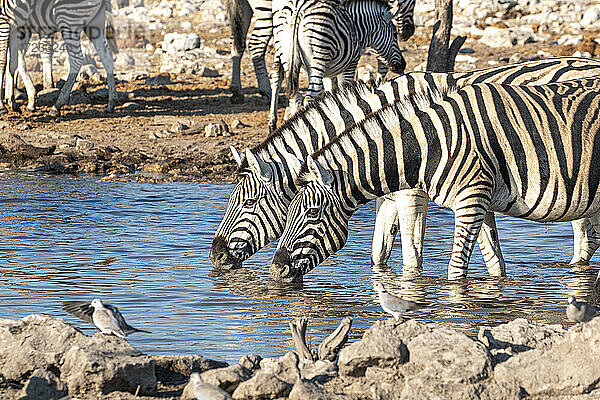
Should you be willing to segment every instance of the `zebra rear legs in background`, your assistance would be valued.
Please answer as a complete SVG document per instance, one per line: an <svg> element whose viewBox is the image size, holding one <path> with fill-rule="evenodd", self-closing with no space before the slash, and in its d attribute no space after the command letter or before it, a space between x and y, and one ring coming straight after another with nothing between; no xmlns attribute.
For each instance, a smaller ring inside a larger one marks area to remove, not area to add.
<svg viewBox="0 0 600 400"><path fill-rule="evenodd" d="M231 52L232 58L232 74L230 87L232 103L243 103L243 98L240 75L241 71L241 61L246 45L246 37L254 13L255 16L255 24L248 43L249 52L253 63L258 85L259 93L270 99L271 92L268 74L265 61L265 56L268 43L273 35L272 10L272 0L226 0L225 4L230 23L232 38Z"/></svg>

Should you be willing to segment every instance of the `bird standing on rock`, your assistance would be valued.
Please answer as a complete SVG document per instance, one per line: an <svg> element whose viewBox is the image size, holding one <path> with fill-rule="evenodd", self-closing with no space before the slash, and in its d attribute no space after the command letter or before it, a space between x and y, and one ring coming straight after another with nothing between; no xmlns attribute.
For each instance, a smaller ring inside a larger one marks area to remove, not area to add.
<svg viewBox="0 0 600 400"><path fill-rule="evenodd" d="M226 392L220 388L216 386L203 382L203 381L199 373L195 372L190 375L190 381L193 385L194 393L197 400L232 400L232 397Z"/></svg>
<svg viewBox="0 0 600 400"><path fill-rule="evenodd" d="M412 301L403 299L388 292L382 284L378 282L374 283L374 288L378 293L378 299L381 306L384 311L392 315L396 321L399 321L403 314L409 311L413 311L421 308L420 305Z"/></svg>
<svg viewBox="0 0 600 400"><path fill-rule="evenodd" d="M150 333L150 332L132 327L126 323L123 317L116 307L109 304L105 304L99 299L95 299L91 301L67 301L62 303L62 309L87 322L93 323L103 334L113 334L124 339L130 334L136 332L141 332Z"/></svg>
<svg viewBox="0 0 600 400"><path fill-rule="evenodd" d="M585 302L578 302L574 296L568 296L568 304L566 310L566 314L568 319L573 322L588 322L600 313L600 309Z"/></svg>

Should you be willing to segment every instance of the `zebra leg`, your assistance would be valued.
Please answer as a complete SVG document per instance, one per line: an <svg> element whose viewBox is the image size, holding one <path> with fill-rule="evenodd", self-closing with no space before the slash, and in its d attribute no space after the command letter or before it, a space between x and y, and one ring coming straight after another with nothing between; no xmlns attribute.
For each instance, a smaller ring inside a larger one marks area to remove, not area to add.
<svg viewBox="0 0 600 400"><path fill-rule="evenodd" d="M493 212L487 212L484 218L477 240L487 269L490 276L501 277L506 276L506 269L504 260L501 251L496 224L495 220L495 216Z"/></svg>
<svg viewBox="0 0 600 400"><path fill-rule="evenodd" d="M42 37L40 39L40 47L43 69L43 77L44 89L50 89L54 87L54 84L52 68L52 62L54 42L54 38L53 34L48 36Z"/></svg>
<svg viewBox="0 0 600 400"><path fill-rule="evenodd" d="M106 112L111 113L114 111L117 99L117 95L112 54L109 49L105 37L103 30L101 34L96 34L88 35L93 44L106 72L109 92L108 104L107 107Z"/></svg>
<svg viewBox="0 0 600 400"><path fill-rule="evenodd" d="M269 134L276 130L277 123L277 114L279 95L283 78L284 70L280 58L276 56L273 64L271 70L270 85L271 83L271 94L270 109L268 118L268 122Z"/></svg>
<svg viewBox="0 0 600 400"><path fill-rule="evenodd" d="M375 227L372 242L372 266L381 266L386 265L389 259L395 238L397 234L399 224L398 209L392 195L377 198L377 205Z"/></svg>
<svg viewBox="0 0 600 400"><path fill-rule="evenodd" d="M3 18L0 18L0 115L4 115L8 113L8 111L2 100L3 99L2 92L2 88L4 83L5 75L8 45L10 29L9 21Z"/></svg>
<svg viewBox="0 0 600 400"><path fill-rule="evenodd" d="M57 101L50 111L51 115L60 116L60 108L68 102L71 90L76 80L83 61L83 56L80 43L81 30L66 29L61 29L61 33L67 50L69 61L69 70L68 77L59 94Z"/></svg>
<svg viewBox="0 0 600 400"><path fill-rule="evenodd" d="M265 56L269 41L273 35L273 15L271 5L264 4L260 4L255 8L256 16L254 26L248 42L248 47L251 58L253 62L255 73L257 80L259 93L268 98L271 96L271 88L269 85L269 77L265 61Z"/></svg>
<svg viewBox="0 0 600 400"><path fill-rule="evenodd" d="M484 198L491 198L489 191L481 192L469 191L461 196L464 200L457 199L454 206L455 218L455 226L454 239L452 253L448 268L448 279L452 280L457 279L466 278L467 274L469 261L473 248L478 236L488 208L488 203ZM473 202L473 197L478 197L479 201Z"/></svg>
<svg viewBox="0 0 600 400"><path fill-rule="evenodd" d="M597 214L592 216L573 221L571 222L574 233L574 255L570 263L574 265L584 265L588 264L595 251L600 247L600 215Z"/></svg>
<svg viewBox="0 0 600 400"><path fill-rule="evenodd" d="M226 7L229 18L232 35L231 55L232 59L232 75L230 87L232 94L230 101L234 104L238 104L244 102L244 97L241 91L241 80L240 76L241 70L241 61L246 45L246 37L253 13L252 9L247 0L226 0Z"/></svg>
<svg viewBox="0 0 600 400"><path fill-rule="evenodd" d="M375 79L375 85L378 85L377 86L381 84L385 81L385 78L389 70L389 67L385 63L378 59L377 74L376 78Z"/></svg>
<svg viewBox="0 0 600 400"><path fill-rule="evenodd" d="M36 90L30 75L26 68L26 63L24 58L29 38L25 38L21 47L17 54L18 60L18 73L20 74L26 89L28 99L27 108L30 112L35 110L35 106ZM16 86L16 78L15 80L15 88Z"/></svg>

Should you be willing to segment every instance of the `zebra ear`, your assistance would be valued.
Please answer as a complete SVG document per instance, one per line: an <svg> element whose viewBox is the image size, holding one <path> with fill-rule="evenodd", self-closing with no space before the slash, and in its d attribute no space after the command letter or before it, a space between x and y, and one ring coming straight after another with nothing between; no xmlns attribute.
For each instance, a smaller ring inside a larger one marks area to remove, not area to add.
<svg viewBox="0 0 600 400"><path fill-rule="evenodd" d="M241 167L241 164L242 162L240 153L231 145L230 144L230 149L232 153L232 155L238 165L238 167Z"/></svg>
<svg viewBox="0 0 600 400"><path fill-rule="evenodd" d="M247 147L246 152L246 157L249 166L252 172L260 176L264 181L270 181L273 175L271 167L257 155L253 154Z"/></svg>
<svg viewBox="0 0 600 400"><path fill-rule="evenodd" d="M313 159L313 157L309 155L307 159L307 166L309 171L323 184L330 187L334 180L333 175L330 171L322 167L317 161Z"/></svg>
<svg viewBox="0 0 600 400"><path fill-rule="evenodd" d="M296 176L298 176L300 172L301 166L303 162L304 161L298 158L294 155L286 152L283 152L284 160L288 167L294 174Z"/></svg>

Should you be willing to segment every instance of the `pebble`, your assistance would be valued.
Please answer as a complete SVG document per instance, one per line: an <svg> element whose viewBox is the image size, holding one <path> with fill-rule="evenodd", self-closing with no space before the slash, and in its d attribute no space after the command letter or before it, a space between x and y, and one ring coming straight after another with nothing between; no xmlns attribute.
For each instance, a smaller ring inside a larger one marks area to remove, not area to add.
<svg viewBox="0 0 600 400"><path fill-rule="evenodd" d="M222 121L208 123L205 127L205 137L230 136L230 134L229 128L225 122L221 120Z"/></svg>

